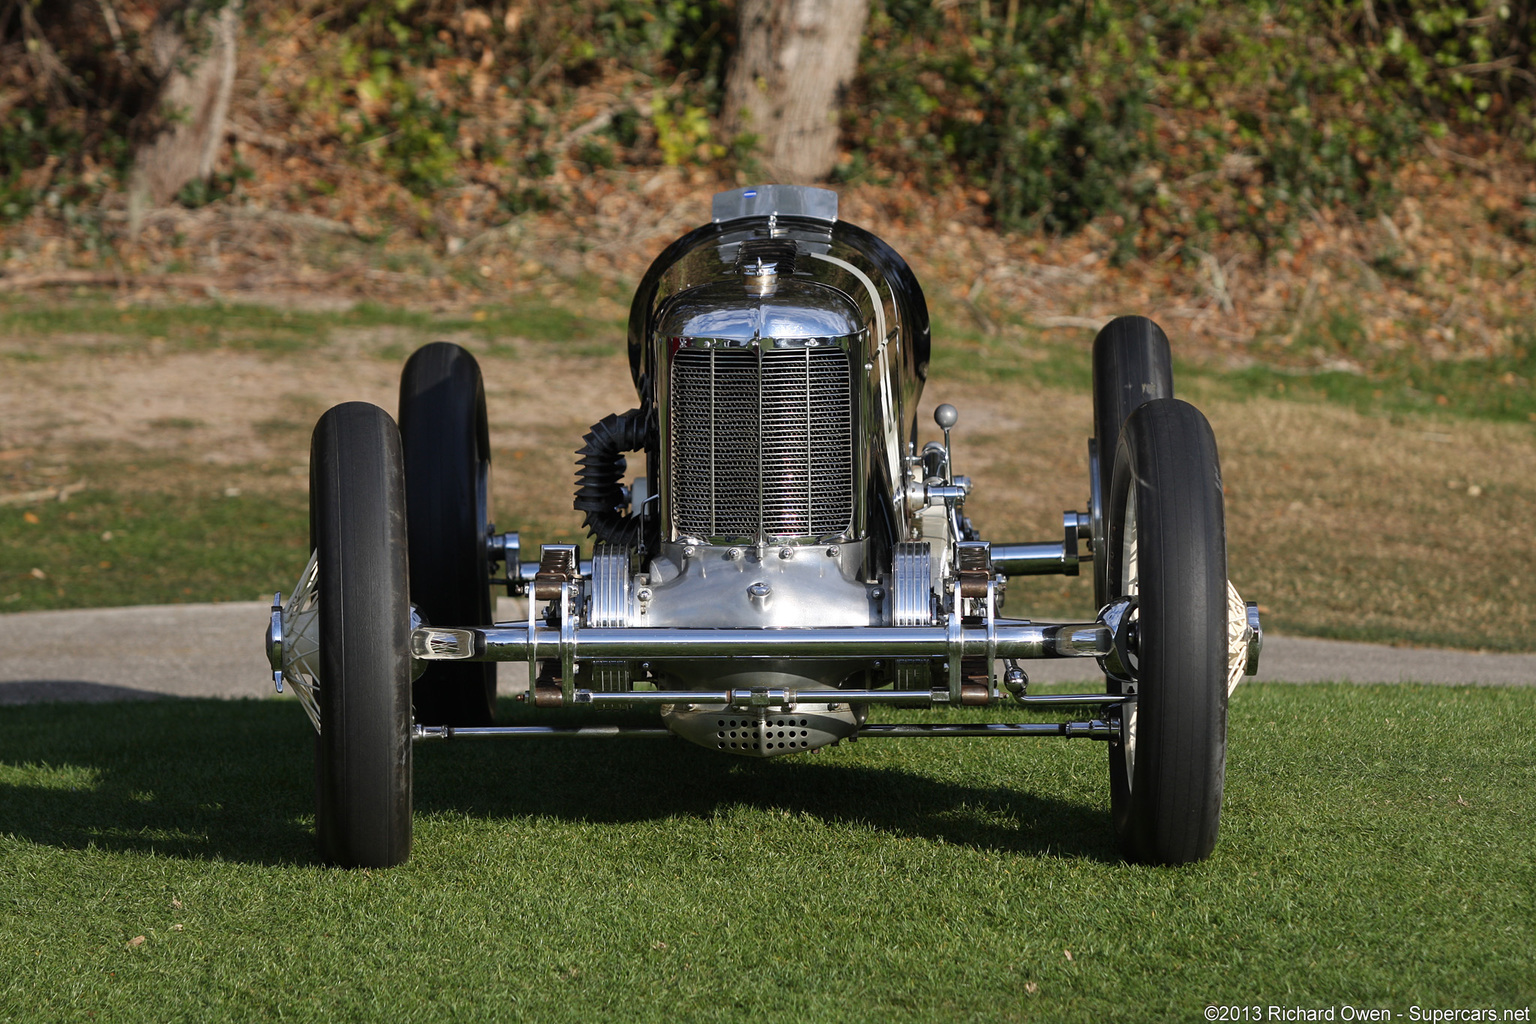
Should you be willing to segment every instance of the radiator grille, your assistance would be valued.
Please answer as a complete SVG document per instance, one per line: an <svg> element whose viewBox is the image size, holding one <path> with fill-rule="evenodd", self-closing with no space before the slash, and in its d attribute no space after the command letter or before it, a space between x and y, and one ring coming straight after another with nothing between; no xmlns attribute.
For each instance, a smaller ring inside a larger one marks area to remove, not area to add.
<svg viewBox="0 0 1536 1024"><path fill-rule="evenodd" d="M835 347L768 350L762 353L736 349L678 349L671 370L670 425L673 526L678 534L709 538L788 537L836 536L848 530L853 514L853 446L851 384L847 352Z"/></svg>

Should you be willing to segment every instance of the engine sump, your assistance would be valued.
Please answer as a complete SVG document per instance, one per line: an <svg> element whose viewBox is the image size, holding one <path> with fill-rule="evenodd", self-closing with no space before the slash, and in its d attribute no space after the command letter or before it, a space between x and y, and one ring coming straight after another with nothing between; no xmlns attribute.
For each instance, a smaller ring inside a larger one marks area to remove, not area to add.
<svg viewBox="0 0 1536 1024"><path fill-rule="evenodd" d="M808 751L836 743L854 734L864 721L868 708L846 705L809 704L798 706L793 713L781 711L752 714L726 710L724 706L672 705L663 707L661 717L664 725L676 735L710 749L751 757L769 757Z"/></svg>

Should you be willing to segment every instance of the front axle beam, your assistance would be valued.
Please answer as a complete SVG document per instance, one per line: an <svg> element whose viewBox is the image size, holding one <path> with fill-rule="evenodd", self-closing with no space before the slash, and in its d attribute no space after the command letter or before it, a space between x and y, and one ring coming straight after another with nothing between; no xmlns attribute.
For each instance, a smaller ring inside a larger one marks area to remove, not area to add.
<svg viewBox="0 0 1536 1024"><path fill-rule="evenodd" d="M1039 623L1000 619L993 624L976 626L942 625L763 629L745 628L607 627L557 628L529 621L477 628L420 626L411 633L411 657L423 661L644 661L673 659L740 658L872 661L889 658L951 661L958 658L1039 659L1104 656L1113 649L1112 631L1103 623Z"/></svg>

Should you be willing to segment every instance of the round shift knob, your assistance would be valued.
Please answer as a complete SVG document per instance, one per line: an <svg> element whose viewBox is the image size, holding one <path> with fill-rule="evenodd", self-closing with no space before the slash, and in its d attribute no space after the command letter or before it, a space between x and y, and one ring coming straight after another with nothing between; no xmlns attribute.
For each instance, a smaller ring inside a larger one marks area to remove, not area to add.
<svg viewBox="0 0 1536 1024"><path fill-rule="evenodd" d="M958 410L952 405L946 403L938 406L934 413L935 422L941 429L950 430L958 421Z"/></svg>

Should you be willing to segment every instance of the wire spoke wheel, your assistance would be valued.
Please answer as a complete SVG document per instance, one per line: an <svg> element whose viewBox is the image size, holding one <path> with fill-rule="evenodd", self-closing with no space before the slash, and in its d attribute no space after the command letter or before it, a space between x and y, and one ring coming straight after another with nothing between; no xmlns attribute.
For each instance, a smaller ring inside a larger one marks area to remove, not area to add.
<svg viewBox="0 0 1536 1024"><path fill-rule="evenodd" d="M1204 417L1192 405L1172 399L1156 399L1133 410L1123 426L1116 451L1108 511L1108 580L1110 600L1133 597L1134 680L1111 681L1111 688L1136 694L1120 709L1121 736L1110 743L1111 804L1117 838L1126 857L1148 863L1181 864L1209 857L1217 838L1224 781L1227 697L1227 593L1224 520L1219 463L1214 437Z"/></svg>
<svg viewBox="0 0 1536 1024"><path fill-rule="evenodd" d="M1139 599L1139 565L1137 543L1136 491L1133 486L1128 490L1123 520L1123 531L1120 549L1121 556L1120 587L1117 596ZM1136 742L1137 704L1133 701L1121 706L1121 749L1124 775L1128 787L1134 778ZM1128 613L1131 617L1130 629L1139 635L1139 608ZM1122 690L1135 687L1132 683L1123 685Z"/></svg>
<svg viewBox="0 0 1536 1024"><path fill-rule="evenodd" d="M307 654L318 717L316 826L322 857L329 863L351 867L385 867L405 862L412 837L412 772L409 633L411 629L406 551L404 486L398 430L386 412L366 403L348 403L329 410L316 425L311 449L311 531L313 578L307 606L313 613L314 650Z"/></svg>
<svg viewBox="0 0 1536 1024"><path fill-rule="evenodd" d="M317 554L313 551L288 601L282 608L282 644L281 667L283 681L289 684L318 734L320 730L320 713L318 703L319 681L319 595Z"/></svg>

